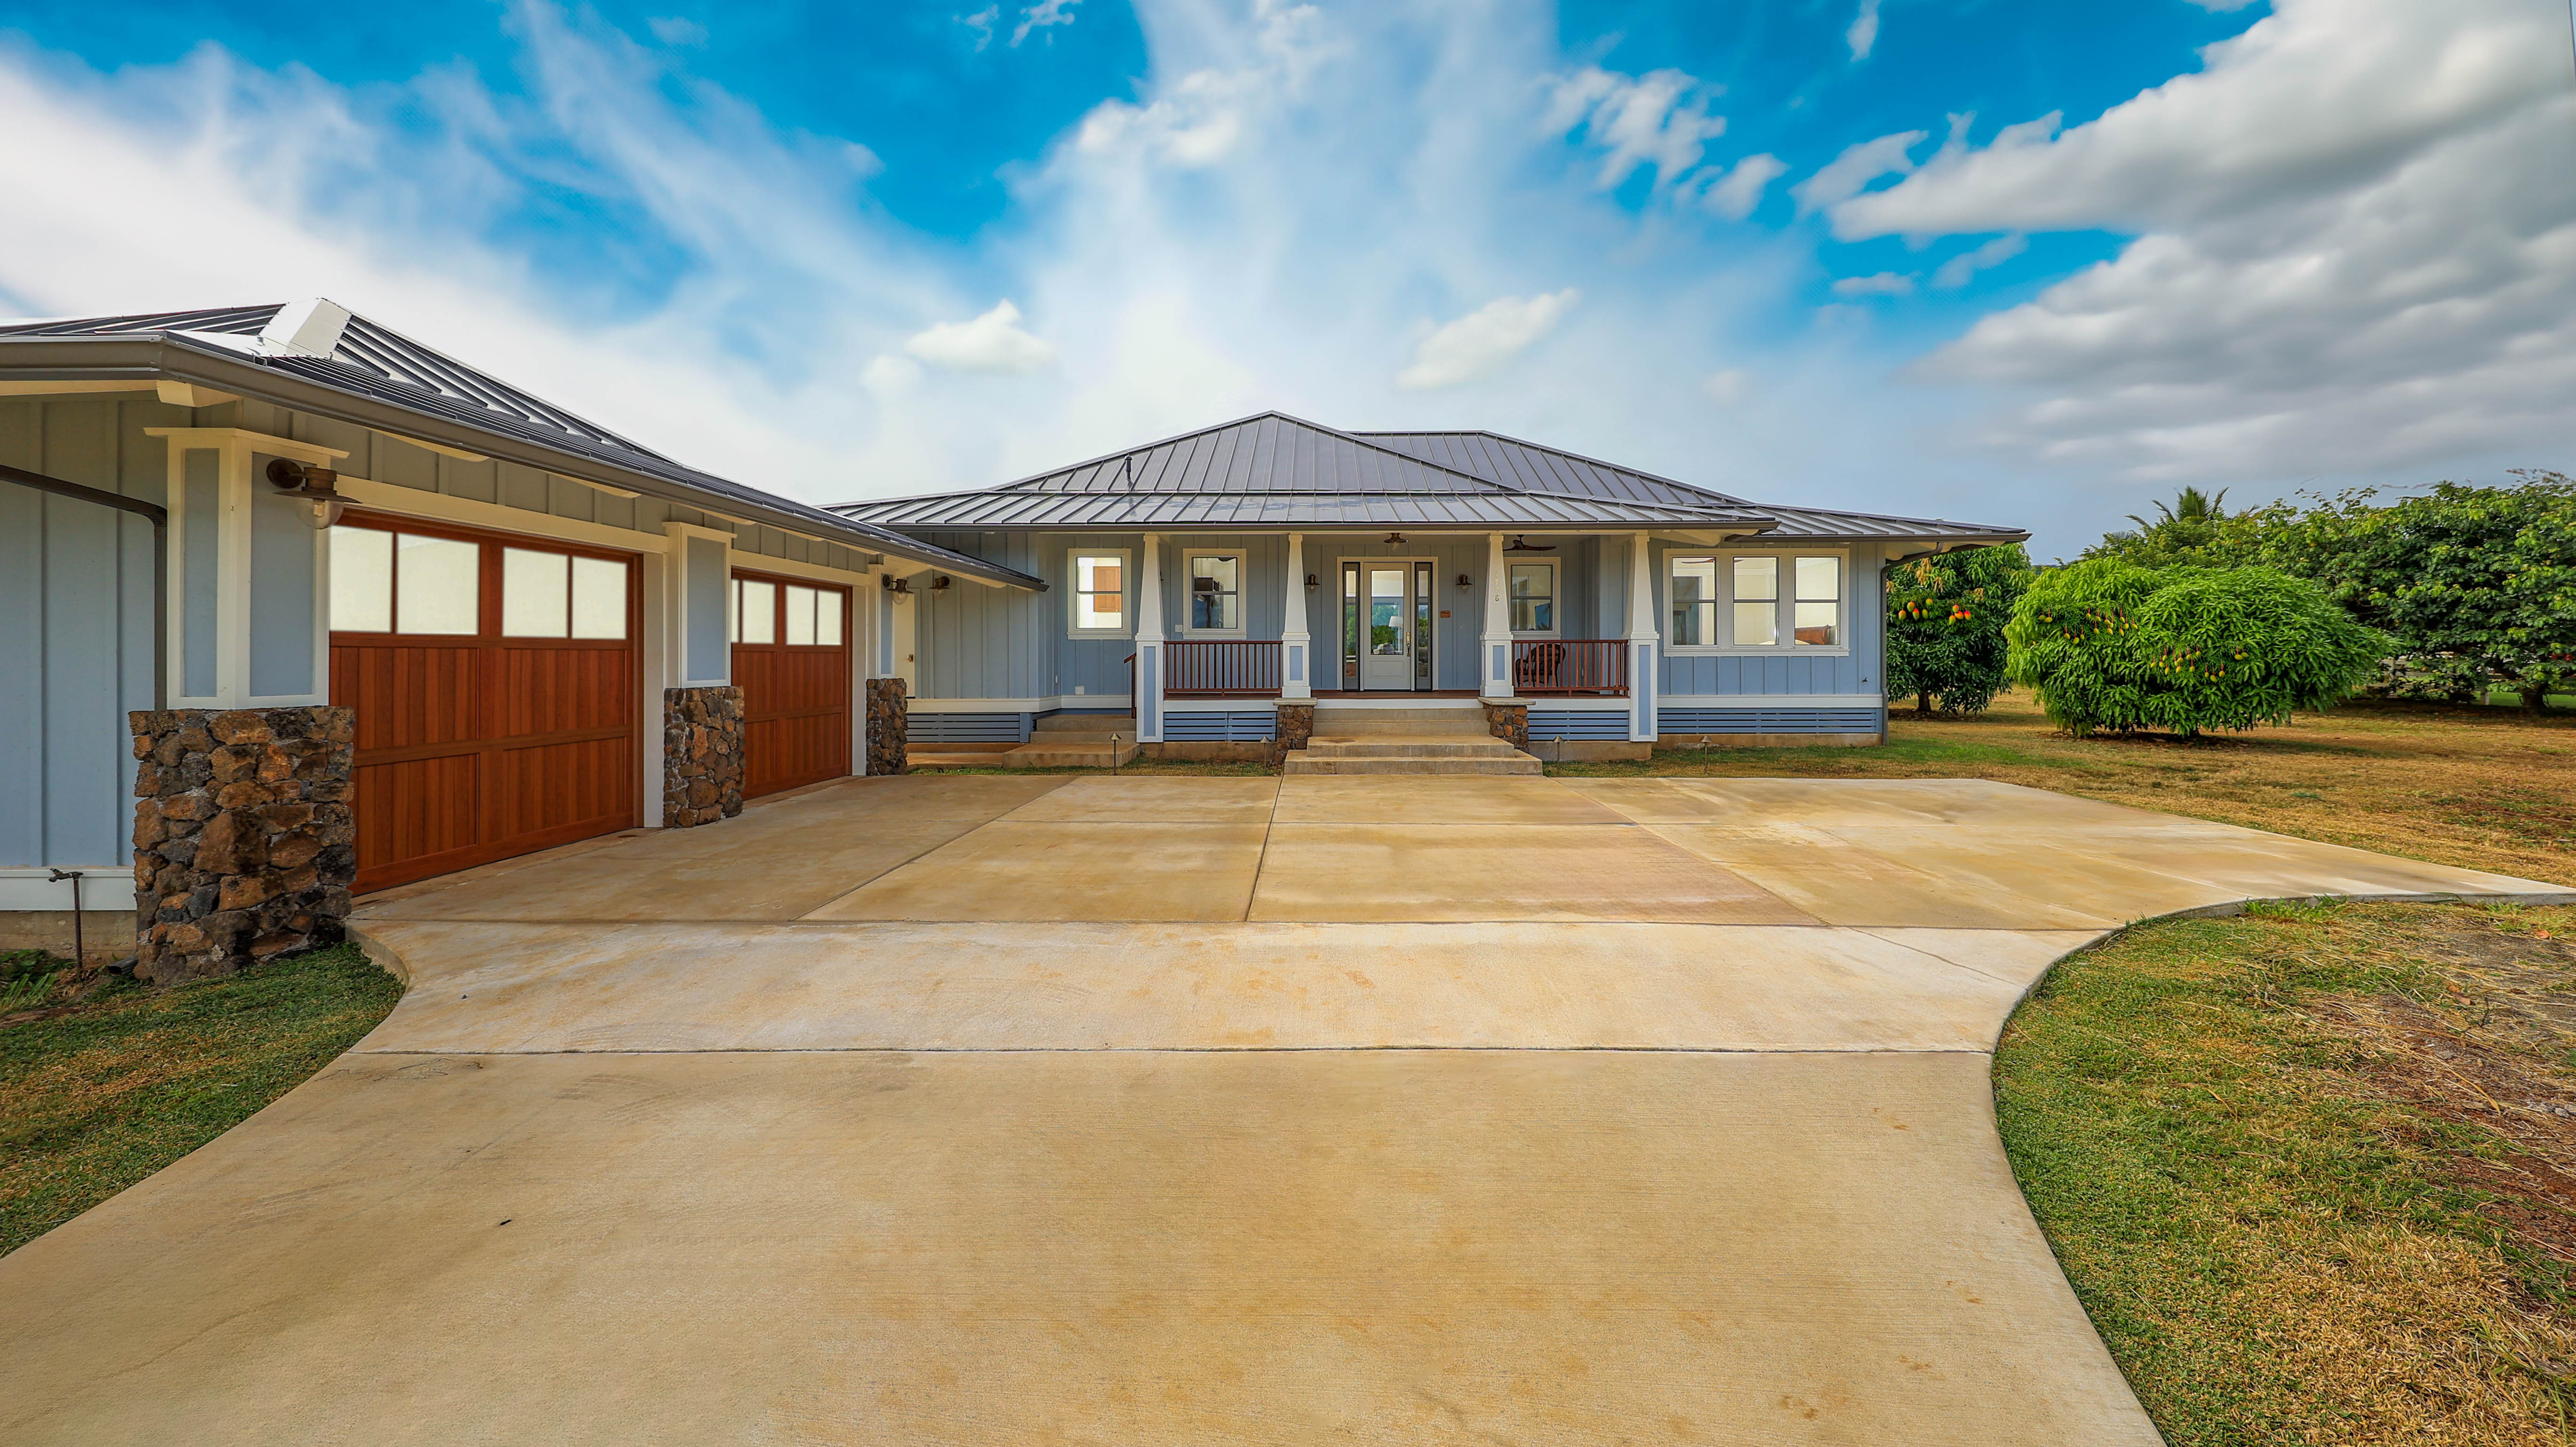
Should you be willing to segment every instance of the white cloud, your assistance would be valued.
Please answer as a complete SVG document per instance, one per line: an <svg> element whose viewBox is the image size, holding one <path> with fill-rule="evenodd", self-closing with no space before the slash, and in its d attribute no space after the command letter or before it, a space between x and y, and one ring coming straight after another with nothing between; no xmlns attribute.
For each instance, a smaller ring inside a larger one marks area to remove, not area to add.
<svg viewBox="0 0 2576 1447"><path fill-rule="evenodd" d="M1988 241L1970 251L1959 254L1944 262L1935 272L1931 283L1936 289L1953 290L1963 287L1980 271L1989 269L2024 253L2028 247L2027 239L2019 233L2010 233Z"/></svg>
<svg viewBox="0 0 2576 1447"><path fill-rule="evenodd" d="M1841 278L1832 282L1831 289L1836 296L1850 298L1877 296L1910 296L1916 289L1916 281L1912 276L1893 272L1883 272L1871 275Z"/></svg>
<svg viewBox="0 0 2576 1447"><path fill-rule="evenodd" d="M1595 181L1602 190L1618 187L1641 165L1654 166L1657 187L1669 186L1698 164L1705 152L1704 142L1724 134L1727 120L1706 111L1718 90L1677 69L1660 69L1639 77L1587 67L1556 82L1547 124L1551 133L1580 133L1607 152Z"/></svg>
<svg viewBox="0 0 2576 1447"><path fill-rule="evenodd" d="M1910 173L1916 168L1907 152L1928 138L1928 132L1917 130L1887 135L1850 146L1805 181L1792 188L1801 216L1831 207L1859 194L1863 188L1884 175Z"/></svg>
<svg viewBox="0 0 2576 1447"><path fill-rule="evenodd" d="M988 311L964 323L939 323L906 339L904 349L912 357L941 369L982 373L1032 374L1052 367L1058 357L1054 346L1020 328L1021 314L1015 303L1005 299Z"/></svg>
<svg viewBox="0 0 2576 1447"><path fill-rule="evenodd" d="M1881 0L1862 0L1859 9L1845 36L1853 62L1866 60L1872 52L1879 34Z"/></svg>
<svg viewBox="0 0 2576 1447"><path fill-rule="evenodd" d="M662 44L678 47L703 47L709 39L709 33L703 24L681 16L651 17L647 22L648 29Z"/></svg>
<svg viewBox="0 0 2576 1447"><path fill-rule="evenodd" d="M973 32L976 37L973 49L979 53L987 49L991 43L1000 17L1000 6L997 2L971 14L952 16L953 21Z"/></svg>
<svg viewBox="0 0 2576 1447"><path fill-rule="evenodd" d="M1575 288L1526 298L1500 297L1473 313L1433 330L1419 342L1412 365L1396 375L1397 386L1412 390L1455 386L1489 377L1550 332L1580 297Z"/></svg>
<svg viewBox="0 0 2576 1447"><path fill-rule="evenodd" d="M910 358L891 354L880 354L869 361L861 372L861 382L870 392L882 396L898 393L909 389L922 379L923 373L921 366Z"/></svg>
<svg viewBox="0 0 2576 1447"><path fill-rule="evenodd" d="M1077 18L1071 10L1080 0L1039 0L1038 4L1022 10L1020 23L1015 27L1009 44L1015 48L1021 45L1033 31L1060 25L1071 25Z"/></svg>
<svg viewBox="0 0 2576 1447"><path fill-rule="evenodd" d="M2273 14L2208 52L2206 64L2060 135L2054 118L2009 132L1984 149L1944 153L1902 184L1834 208L1838 236L2105 227L2142 232L2115 257L1977 325L1917 369L1923 376L2029 390L2035 401L1983 428L1984 440L2041 461L2152 479L2378 474L2466 456L2557 463L2576 439L2565 404L2576 387L2576 104L2567 82L2565 18L2517 0L2278 0Z"/></svg>
<svg viewBox="0 0 2576 1447"><path fill-rule="evenodd" d="M1703 393L1712 401L1723 407L1733 407L1744 399L1752 384L1752 376L1746 369L1730 368L1715 372L1703 379L1701 386Z"/></svg>
<svg viewBox="0 0 2576 1447"><path fill-rule="evenodd" d="M1743 221L1758 206L1769 184L1787 171L1787 165L1776 157L1765 153L1758 153L1739 160L1734 166L1721 172L1715 167L1706 169L1693 178L1701 204L1712 213L1731 221Z"/></svg>

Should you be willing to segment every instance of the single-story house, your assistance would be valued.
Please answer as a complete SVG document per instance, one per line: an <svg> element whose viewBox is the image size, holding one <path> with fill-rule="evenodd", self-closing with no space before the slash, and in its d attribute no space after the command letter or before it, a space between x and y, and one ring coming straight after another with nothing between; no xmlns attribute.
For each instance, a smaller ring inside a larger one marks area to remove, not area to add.
<svg viewBox="0 0 2576 1447"><path fill-rule="evenodd" d="M892 616L916 744L1027 740L1046 718L1065 713L1131 714L1134 738L1168 752L1281 738L1280 710L1427 710L1507 707L1559 757L1639 756L1660 741L1878 743L1885 735L1882 565L1922 554L2026 539L2019 528L1759 503L1552 447L1486 432L1350 432L1269 413L1114 453L996 487L834 506L840 515L1045 580L1048 590L941 589L911 596Z"/></svg>
<svg viewBox="0 0 2576 1447"><path fill-rule="evenodd" d="M18 686L0 691L0 948L63 947L77 921L97 955L134 951L146 976L174 980L334 936L351 896L632 827L692 827L739 811L743 798L903 764L906 733L922 741L1024 741L1049 717L1108 715L1152 749L1237 748L1303 739L1318 705L1485 710L1558 747L1641 750L1671 734L1875 740L1883 731L1879 566L1904 555L2022 538L2019 530L1765 505L1491 433L1345 433L1270 413L983 490L818 508L687 466L325 300L0 324L0 670Z"/></svg>
<svg viewBox="0 0 2576 1447"><path fill-rule="evenodd" d="M1034 576L688 467L323 299L189 312L0 323L0 677L0 947L67 947L75 888L96 950L134 950L136 913L192 971L310 939L353 890L372 890L611 831L720 817L742 798L865 769L866 677L882 674L891 580L935 573L973 591L1042 589Z"/></svg>

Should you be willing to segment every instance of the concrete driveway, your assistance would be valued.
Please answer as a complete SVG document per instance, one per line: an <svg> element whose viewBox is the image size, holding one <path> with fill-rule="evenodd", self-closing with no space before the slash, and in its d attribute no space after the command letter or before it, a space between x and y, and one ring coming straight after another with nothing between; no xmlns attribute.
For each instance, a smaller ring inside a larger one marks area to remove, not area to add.
<svg viewBox="0 0 2576 1447"><path fill-rule="evenodd" d="M1801 1443L2116 1444L2157 1440L2072 1297L2015 1188L1991 1122L1988 1055L2009 1009L2052 960L2128 919L2283 895L2567 897L2543 886L1980 782L915 777L828 785L695 832L622 836L375 897L359 925L411 992L352 1053L224 1138L0 1263L0 1439L15 1443Z"/></svg>

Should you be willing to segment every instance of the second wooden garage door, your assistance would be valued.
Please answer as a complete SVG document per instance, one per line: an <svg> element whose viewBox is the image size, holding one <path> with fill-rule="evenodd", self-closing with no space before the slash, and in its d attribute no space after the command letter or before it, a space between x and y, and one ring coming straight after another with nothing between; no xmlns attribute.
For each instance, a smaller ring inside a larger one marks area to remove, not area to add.
<svg viewBox="0 0 2576 1447"><path fill-rule="evenodd" d="M746 719L744 794L755 797L851 773L851 716L850 593L844 588L740 571L735 574L733 680L742 689Z"/></svg>

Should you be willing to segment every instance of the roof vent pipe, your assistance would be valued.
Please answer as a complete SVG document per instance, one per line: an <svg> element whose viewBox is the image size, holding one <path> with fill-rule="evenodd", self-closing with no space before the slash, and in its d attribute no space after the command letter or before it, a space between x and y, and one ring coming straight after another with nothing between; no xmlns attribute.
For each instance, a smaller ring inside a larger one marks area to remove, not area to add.
<svg viewBox="0 0 2576 1447"><path fill-rule="evenodd" d="M258 338L262 349L268 353L324 358L332 356L353 313L324 298L312 298L283 305L263 328Z"/></svg>

